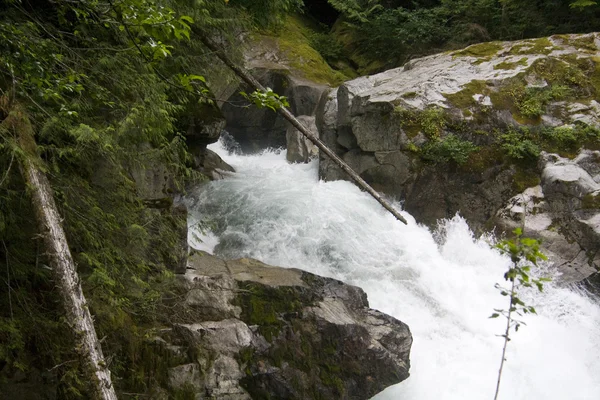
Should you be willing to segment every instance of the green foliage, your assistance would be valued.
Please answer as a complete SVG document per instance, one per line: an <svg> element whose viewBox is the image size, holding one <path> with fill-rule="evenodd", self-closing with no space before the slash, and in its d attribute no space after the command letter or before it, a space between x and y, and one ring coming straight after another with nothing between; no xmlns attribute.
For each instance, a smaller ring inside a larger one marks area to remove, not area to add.
<svg viewBox="0 0 600 400"><path fill-rule="evenodd" d="M460 165L467 162L471 153L478 150L478 147L468 140L463 140L452 134L450 134L442 139L435 140L427 143L422 149L421 155L424 159L438 163L446 163L451 161Z"/></svg>
<svg viewBox="0 0 600 400"><path fill-rule="evenodd" d="M194 40L193 21L210 31L232 23L234 14L236 27L248 20L248 11L226 6L221 0L196 1L193 8L185 1L126 0L103 3L94 0L45 2L37 9L21 1L0 5L0 270L10 275L0 298L0 381L21 370L26 374L35 369L49 370L58 386L56 396L62 399L90 398L78 360L51 276L43 245L36 226L26 188L18 168L19 159L26 156L14 133L1 124L14 103L23 106L32 122L44 170L48 176L91 311L118 388L144 393L152 384L149 366L143 365L141 341L152 335L152 327L169 321L163 300L172 294L173 270L181 260L181 233L186 221L166 201L163 209L150 208L140 197L144 186L133 177L155 172L156 168L174 181L168 190L180 189L199 176L191 170L192 158L187 149L184 133L202 118L211 119L210 96L201 72L212 60L200 57L207 52Z"/></svg>
<svg viewBox="0 0 600 400"><path fill-rule="evenodd" d="M422 111L411 109L405 109L401 107L395 107L394 114L400 119L400 125L409 137L414 137L421 131L428 139L436 139L440 137L447 124L446 112L440 107L434 106L432 107L428 107Z"/></svg>
<svg viewBox="0 0 600 400"><path fill-rule="evenodd" d="M354 37L355 42L353 45L357 47L360 53L370 59L383 61L385 66L400 65L412 56L428 53L442 48L444 42L450 38L452 32L444 25L445 14L437 9L418 9L413 11L402 8L392 9L378 8L369 13L367 19L363 21L359 20L356 26L357 33Z"/></svg>
<svg viewBox="0 0 600 400"><path fill-rule="evenodd" d="M521 229L518 228L513 232L516 236L515 240L505 240L494 246L500 250L502 254L506 254L510 256L512 264L508 271L504 275L504 279L512 284L512 288L506 288L498 284L495 286L500 292L501 296L509 296L510 300L508 310L500 309L495 309L490 318L496 318L501 315L505 317L509 320L509 325L517 331L524 322L513 319L511 315L513 312L520 316L527 314L536 314L535 307L526 304L519 296L517 290L522 287L530 287L535 286L540 292L543 291L543 283L551 280L544 278L532 278L530 274L531 270L531 266L537 266L538 260L547 260L547 257L538 250L540 244L537 240L529 238L523 238ZM508 340L508 333L501 336ZM522 261L528 262L525 264L521 264Z"/></svg>
<svg viewBox="0 0 600 400"><path fill-rule="evenodd" d="M343 58L344 56L344 48L342 44L332 35L328 33L315 32L310 35L310 40L311 46L321 54L323 58L329 62L334 62Z"/></svg>
<svg viewBox="0 0 600 400"><path fill-rule="evenodd" d="M443 130L446 126L446 122L445 111L440 107L427 107L419 116L420 123L423 133L430 139L434 139L439 138Z"/></svg>
<svg viewBox="0 0 600 400"><path fill-rule="evenodd" d="M526 162L532 162L536 160L542 150L549 152L554 152L566 157L573 157L579 148L583 146L594 149L600 147L600 130L595 127L580 123L572 125L568 125L556 127L511 127L507 130L503 132L496 131L502 150L510 157L516 160L522 160Z"/></svg>
<svg viewBox="0 0 600 400"><path fill-rule="evenodd" d="M273 26L278 27L284 23L286 15L298 11L303 7L303 0L236 0L235 4L246 9L258 26L262 28L273 27Z"/></svg>
<svg viewBox="0 0 600 400"><path fill-rule="evenodd" d="M265 107L275 111L280 108L285 107L289 107L289 104L285 96L281 96L273 91L271 88L266 88L265 92L258 89L249 94L242 92L241 93L244 97L250 101L256 106L260 108L264 108Z"/></svg>
<svg viewBox="0 0 600 400"><path fill-rule="evenodd" d="M541 151L539 146L529 138L529 130L526 128L516 129L511 127L508 131L500 136L501 143L501 147L509 157L520 160L524 159L529 160L536 160Z"/></svg>
<svg viewBox="0 0 600 400"><path fill-rule="evenodd" d="M513 97L516 106L520 114L525 118L534 119L538 118L544 113L546 105L551 101L558 101L563 100L570 96L572 91L568 86L560 85L551 85L542 88L534 87L519 87L511 93Z"/></svg>

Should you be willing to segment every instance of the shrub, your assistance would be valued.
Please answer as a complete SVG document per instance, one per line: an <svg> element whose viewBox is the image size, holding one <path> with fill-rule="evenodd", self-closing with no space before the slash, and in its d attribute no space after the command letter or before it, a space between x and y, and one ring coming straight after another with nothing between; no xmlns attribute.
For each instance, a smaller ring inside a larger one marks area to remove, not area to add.
<svg viewBox="0 0 600 400"><path fill-rule="evenodd" d="M421 113L419 117L421 128L426 137L430 139L439 138L443 129L446 127L446 120L445 116L444 111L441 107L431 107L426 109Z"/></svg>
<svg viewBox="0 0 600 400"><path fill-rule="evenodd" d="M450 134L443 139L431 142L424 146L422 154L422 158L438 163L446 163L452 161L460 165L466 163L470 154L479 148L469 141L462 140L454 135Z"/></svg>
<svg viewBox="0 0 600 400"><path fill-rule="evenodd" d="M501 147L511 158L518 159L536 159L540 153L540 147L529 138L529 131L524 128L518 130L510 129L507 133L500 135Z"/></svg>
<svg viewBox="0 0 600 400"><path fill-rule="evenodd" d="M329 62L340 60L344 54L344 50L343 45L330 34L318 32L313 32L310 36L309 40L312 47L319 52L324 59Z"/></svg>

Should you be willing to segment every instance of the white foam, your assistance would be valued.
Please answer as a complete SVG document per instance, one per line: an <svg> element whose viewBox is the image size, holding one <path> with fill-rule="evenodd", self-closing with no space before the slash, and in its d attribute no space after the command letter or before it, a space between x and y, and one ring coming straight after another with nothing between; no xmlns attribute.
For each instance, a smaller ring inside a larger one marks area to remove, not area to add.
<svg viewBox="0 0 600 400"><path fill-rule="evenodd" d="M509 260L501 256L484 240L475 240L464 220L458 217L442 222L434 236L405 212L409 226L399 223L367 195L348 182L318 182L316 163L287 165L284 152L268 152L253 156L230 155L217 145L212 147L239 172L226 180L213 182L189 199L192 226L195 220L211 218L221 243L210 250L231 257L250 256L273 265L301 268L322 275L334 277L359 286L367 292L371 306L396 317L409 325L414 337L411 359L411 378L377 395L376 399L443 400L479 400L493 397L502 347L503 319L488 319L494 308L506 308L506 298L500 296L493 284L502 282ZM585 297L572 291L549 284L543 294L523 293L540 315L524 318L527 325L514 334L509 345L500 398L507 400L593 400L600 398L600 307Z"/></svg>

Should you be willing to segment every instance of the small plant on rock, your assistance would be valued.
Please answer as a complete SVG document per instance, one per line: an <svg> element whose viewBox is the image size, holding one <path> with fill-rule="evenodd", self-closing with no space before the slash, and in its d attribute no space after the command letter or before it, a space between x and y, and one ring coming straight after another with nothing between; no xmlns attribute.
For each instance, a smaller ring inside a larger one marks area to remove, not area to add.
<svg viewBox="0 0 600 400"><path fill-rule="evenodd" d="M425 159L437 163L446 163L452 161L459 165L461 165L467 162L471 153L478 150L479 148L471 142L466 140L462 140L453 134L449 134L444 138L429 142L424 146L422 156Z"/></svg>

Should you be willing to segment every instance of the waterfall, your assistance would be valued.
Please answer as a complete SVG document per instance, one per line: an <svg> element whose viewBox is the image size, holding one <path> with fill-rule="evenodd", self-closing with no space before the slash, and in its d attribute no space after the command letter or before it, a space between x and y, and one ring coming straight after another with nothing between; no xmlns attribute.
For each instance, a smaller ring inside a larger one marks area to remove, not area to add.
<svg viewBox="0 0 600 400"><path fill-rule="evenodd" d="M443 400L488 399L493 397L503 341L498 335L502 334L505 320L488 318L495 308L507 308L507 300L493 286L502 282L510 261L491 248L492 236L476 239L460 216L440 222L434 233L420 225L407 213L403 213L409 222L408 227L397 221L369 196L346 181L319 182L317 163L288 165L284 152L267 151L259 155L242 156L228 153L220 144L211 146L238 172L226 179L208 184L189 196L190 222L190 244L226 258L252 257L272 265L299 268L359 286L367 292L371 307L392 315L410 326L414 339L411 356L411 377L381 393L375 399ZM521 295L539 314L523 318L526 325L511 336L500 394L500 399L557 400L595 400L600 398L600 307L582 293L550 283L541 294L530 290ZM552 273L542 267L536 274L546 276Z"/></svg>

